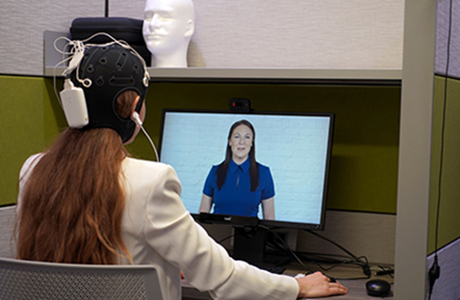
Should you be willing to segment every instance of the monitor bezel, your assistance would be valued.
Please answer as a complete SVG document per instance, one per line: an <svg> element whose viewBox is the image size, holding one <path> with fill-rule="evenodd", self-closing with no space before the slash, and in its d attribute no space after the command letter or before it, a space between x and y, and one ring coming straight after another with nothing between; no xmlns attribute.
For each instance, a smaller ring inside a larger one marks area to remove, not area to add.
<svg viewBox="0 0 460 300"><path fill-rule="evenodd" d="M303 229L306 230L316 230L320 231L324 230L327 205L331 162L335 120L335 114L331 112L305 112L263 111L257 111L253 110L249 111L211 110L193 109L164 108L162 112L161 125L159 137L159 160L161 163L161 155L163 144L163 137L166 113L185 113L208 114L252 115L294 116L329 117L329 122L328 143L326 157L325 174L323 190L323 198L321 206L320 222L318 224L295 222L276 220L266 220L253 217L249 217L229 215L221 215L212 213L195 213L189 212L194 219L201 223L228 225L235 227L252 227L263 226L271 228Z"/></svg>

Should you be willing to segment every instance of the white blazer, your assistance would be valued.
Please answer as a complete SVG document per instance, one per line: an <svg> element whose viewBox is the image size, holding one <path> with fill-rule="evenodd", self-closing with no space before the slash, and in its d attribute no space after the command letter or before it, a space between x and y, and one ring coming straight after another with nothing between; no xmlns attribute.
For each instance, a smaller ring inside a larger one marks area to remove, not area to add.
<svg viewBox="0 0 460 300"><path fill-rule="evenodd" d="M296 299L299 291L298 285L293 277L273 274L258 269L242 261L236 261L230 258L226 250L210 238L202 227L194 221L180 199L181 187L177 174L171 166L165 164L130 158L125 158L122 167L123 172L122 181L126 197L126 204L122 222L122 238L133 259L134 264L146 264L153 265L158 269L162 289L166 299L173 300L181 300L181 284L180 271L182 271L186 280L199 291L208 291L213 299L269 300L281 300ZM27 160L21 170L21 178L25 176L20 185L20 190L27 179L26 171L35 165L37 154ZM121 258L119 264L130 264L126 259Z"/></svg>

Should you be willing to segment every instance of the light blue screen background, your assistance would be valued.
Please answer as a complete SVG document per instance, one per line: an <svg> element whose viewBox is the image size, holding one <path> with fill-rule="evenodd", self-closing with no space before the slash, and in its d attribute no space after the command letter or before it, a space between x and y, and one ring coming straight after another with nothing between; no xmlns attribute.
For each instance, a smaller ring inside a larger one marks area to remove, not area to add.
<svg viewBox="0 0 460 300"><path fill-rule="evenodd" d="M175 169L182 184L182 199L185 206L191 213L198 213L201 200L204 183L211 166L221 163L224 159L227 142L228 131L234 122L245 119L253 124L256 134L255 142L256 152L256 160L260 163L269 167L273 176L275 187L275 210L276 220L288 222L297 222L315 224L320 224L326 168L330 120L330 116L290 116L246 114L231 114L184 112L167 112L165 116L160 157L162 162L172 165ZM259 218L263 218L259 212Z"/></svg>

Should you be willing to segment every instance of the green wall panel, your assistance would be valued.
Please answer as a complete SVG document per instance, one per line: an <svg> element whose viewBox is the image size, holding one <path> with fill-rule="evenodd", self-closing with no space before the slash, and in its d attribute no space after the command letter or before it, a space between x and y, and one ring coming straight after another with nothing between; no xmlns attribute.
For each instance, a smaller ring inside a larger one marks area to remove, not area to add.
<svg viewBox="0 0 460 300"><path fill-rule="evenodd" d="M228 100L235 97L250 98L253 109L260 111L310 112L332 112L336 114L336 121L331 169L328 208L332 209L389 213L396 213L396 203L398 156L400 96L400 87L376 86L326 86L271 84L170 83L154 83L150 86L147 98L147 116L146 127L154 140L158 142L162 108L228 110ZM154 157L152 150L142 138L135 141L144 144L142 148L135 145L129 149L135 154L150 158Z"/></svg>
<svg viewBox="0 0 460 300"><path fill-rule="evenodd" d="M0 126L2 129L0 133L1 150L0 167L2 174L0 177L0 205L14 203L16 198L18 177L20 168L25 159L30 155L44 149L47 138L56 134L55 120L49 102L50 97L43 78L12 76L0 76L0 89L1 93L0 108Z"/></svg>
<svg viewBox="0 0 460 300"><path fill-rule="evenodd" d="M446 77L436 76L434 90L433 125L433 138L431 172L430 199L429 231L428 240L428 253L435 251L435 243L436 221L439 195L441 196L440 201L438 248L442 247L459 238L460 234L460 128L460 80L452 79L448 79L445 118L443 113L444 109L445 83ZM443 153L442 174L440 182L441 162L441 153ZM442 129L443 119L445 121L444 134L444 138L442 135Z"/></svg>
<svg viewBox="0 0 460 300"><path fill-rule="evenodd" d="M251 100L252 108L261 111L308 112L334 112L336 117L328 203L328 209L379 212L392 214L396 212L396 205L400 96L400 87L376 86L324 86L291 84L187 83L151 83L147 97L147 118L144 125L158 147L161 119L163 108L218 110L228 110L228 100L235 97L244 97ZM0 88L2 92L1 123L5 129L2 133L2 159L0 165L3 169L0 186L3 194L0 204L15 203L17 179L20 166L29 155L44 150L54 139L61 129L66 126L64 117L54 94L53 80L49 78L17 77L0 76ZM133 156L153 160L156 156L146 138L140 133L138 138L127 147ZM57 86L62 86L62 80L58 80Z"/></svg>

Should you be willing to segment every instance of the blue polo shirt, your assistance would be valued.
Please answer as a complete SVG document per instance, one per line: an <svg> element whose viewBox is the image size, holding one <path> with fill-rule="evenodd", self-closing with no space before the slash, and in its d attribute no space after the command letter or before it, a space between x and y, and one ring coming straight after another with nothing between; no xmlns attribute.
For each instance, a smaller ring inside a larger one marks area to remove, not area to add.
<svg viewBox="0 0 460 300"><path fill-rule="evenodd" d="M217 188L216 174L217 166L213 166L208 175L204 186L203 193L213 199L214 207L214 213L219 214L224 214L244 216L250 216L257 217L261 201L275 196L273 179L269 168L258 163L259 169L259 185L255 191L251 193L251 185L249 169L250 163L248 158L243 164L238 165L232 160L230 164L224 184L220 190Z"/></svg>

